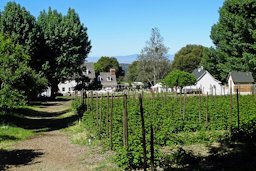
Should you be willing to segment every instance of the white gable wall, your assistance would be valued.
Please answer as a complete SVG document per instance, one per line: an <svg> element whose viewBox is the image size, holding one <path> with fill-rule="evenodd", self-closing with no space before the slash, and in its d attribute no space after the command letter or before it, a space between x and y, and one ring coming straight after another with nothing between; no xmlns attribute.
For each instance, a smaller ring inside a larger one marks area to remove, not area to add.
<svg viewBox="0 0 256 171"><path fill-rule="evenodd" d="M231 88L232 88L233 93L234 91L234 83L231 76L229 76L228 83L229 90L228 90L230 94Z"/></svg>
<svg viewBox="0 0 256 171"><path fill-rule="evenodd" d="M228 89L230 90L228 90L230 94L231 89L232 87L232 94L236 94L237 92L235 89L235 83L233 81L231 76L229 76L228 83ZM249 92L239 92L240 94L245 95L252 94L252 91L247 91ZM248 85L250 84L249 82ZM244 85L242 84L241 84L240 85ZM240 84L236 84L238 85Z"/></svg>
<svg viewBox="0 0 256 171"><path fill-rule="evenodd" d="M223 95L224 93L224 88L220 83L220 82L213 77L210 73L206 71L205 75L204 75L197 81L196 86L196 87L201 89L203 94L207 94L207 91L209 95L211 94L215 95L215 88L216 90L216 95Z"/></svg>
<svg viewBox="0 0 256 171"><path fill-rule="evenodd" d="M71 94L74 93L74 88L77 84L75 80L70 80L72 81L65 81L64 83L60 83L58 84L59 92L63 94L64 95L68 95L70 92Z"/></svg>

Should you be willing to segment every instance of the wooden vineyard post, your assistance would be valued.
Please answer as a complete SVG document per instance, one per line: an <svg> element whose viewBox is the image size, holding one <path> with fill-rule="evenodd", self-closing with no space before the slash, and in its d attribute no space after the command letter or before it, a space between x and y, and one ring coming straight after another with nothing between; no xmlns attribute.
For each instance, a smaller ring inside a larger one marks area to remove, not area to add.
<svg viewBox="0 0 256 171"><path fill-rule="evenodd" d="M180 92L180 115L182 115L182 94Z"/></svg>
<svg viewBox="0 0 256 171"><path fill-rule="evenodd" d="M237 88L237 119L238 129L239 132L240 128L240 114L239 111L240 113L239 108L239 91Z"/></svg>
<svg viewBox="0 0 256 171"><path fill-rule="evenodd" d="M166 106L167 102L167 92L168 91L164 92L164 103Z"/></svg>
<svg viewBox="0 0 256 171"><path fill-rule="evenodd" d="M90 103L90 96L89 98L90 94L89 91L85 91L85 99L87 106L87 110L88 110L90 106L89 107Z"/></svg>
<svg viewBox="0 0 256 171"><path fill-rule="evenodd" d="M127 102L127 94L124 94L123 99L123 145L126 147L128 147L128 117Z"/></svg>
<svg viewBox="0 0 256 171"><path fill-rule="evenodd" d="M154 168L154 133L152 123L151 125L150 140L150 147L151 155L150 159L151 163L151 171L152 171L156 170Z"/></svg>
<svg viewBox="0 0 256 171"><path fill-rule="evenodd" d="M98 107L99 109L99 105L98 92L96 95L96 110L95 108L96 116L96 124L98 128L99 125L99 111Z"/></svg>
<svg viewBox="0 0 256 171"><path fill-rule="evenodd" d="M91 110L93 110L93 100L94 96L93 95L93 91L91 91Z"/></svg>
<svg viewBox="0 0 256 171"><path fill-rule="evenodd" d="M112 137L113 135L113 93L111 97L110 113L110 148L112 151L113 147L113 141Z"/></svg>
<svg viewBox="0 0 256 171"><path fill-rule="evenodd" d="M199 109L198 107L199 111L199 118L198 119L200 125L201 122L201 113L202 109L201 100L201 92L199 92Z"/></svg>
<svg viewBox="0 0 256 171"><path fill-rule="evenodd" d="M130 90L128 88L127 95L127 99L131 98L129 97L130 95Z"/></svg>
<svg viewBox="0 0 256 171"><path fill-rule="evenodd" d="M153 106L155 102L154 103L155 97L155 95L153 91L151 93L152 97L151 98L151 105ZM140 96L141 96L141 95L140 94Z"/></svg>
<svg viewBox="0 0 256 171"><path fill-rule="evenodd" d="M90 107L91 115L94 119L93 112L93 93L94 92L90 91Z"/></svg>
<svg viewBox="0 0 256 171"><path fill-rule="evenodd" d="M209 120L208 115L208 93L207 91L206 98L206 129L208 129L208 118Z"/></svg>
<svg viewBox="0 0 256 171"><path fill-rule="evenodd" d="M100 108L100 112L99 125L99 139L101 139L101 131L102 127L101 129L102 125L101 126L102 119L102 115L103 101L103 94L101 94L101 99Z"/></svg>
<svg viewBox="0 0 256 171"><path fill-rule="evenodd" d="M233 106L232 97L232 87L230 90L230 129L229 127L230 134L231 136L232 130L232 110Z"/></svg>
<svg viewBox="0 0 256 171"><path fill-rule="evenodd" d="M141 117L142 133L142 140L143 152L144 162L144 166L143 164L144 171L146 171L147 165L146 149L146 139L145 130L144 119L143 104L142 100L142 96L140 93L139 98L139 105Z"/></svg>
<svg viewBox="0 0 256 171"><path fill-rule="evenodd" d="M107 104L106 115L106 134L108 137L109 133L109 92L107 92L107 97L106 101L107 99L107 103L106 106Z"/></svg>
<svg viewBox="0 0 256 171"><path fill-rule="evenodd" d="M162 106L163 108L165 104L164 96L164 93L165 92L161 91L161 96L162 104L161 102Z"/></svg>
<svg viewBox="0 0 256 171"><path fill-rule="evenodd" d="M185 116L186 108L186 93L184 93L184 100L183 113L183 120L185 120Z"/></svg>
<svg viewBox="0 0 256 171"><path fill-rule="evenodd" d="M82 90L82 103L85 104L85 90Z"/></svg>

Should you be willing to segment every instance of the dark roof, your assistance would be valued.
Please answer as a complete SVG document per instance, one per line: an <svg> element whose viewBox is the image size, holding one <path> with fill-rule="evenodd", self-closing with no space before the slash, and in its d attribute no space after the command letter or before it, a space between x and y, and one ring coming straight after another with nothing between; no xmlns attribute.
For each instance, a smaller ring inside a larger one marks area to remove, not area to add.
<svg viewBox="0 0 256 171"><path fill-rule="evenodd" d="M197 80L201 78L206 72L207 71L202 68L196 68L198 69L194 69L194 71L192 73L195 77Z"/></svg>
<svg viewBox="0 0 256 171"><path fill-rule="evenodd" d="M100 76L101 80L100 81L103 87L110 87L117 86L116 75L114 74L110 75L112 74L109 72L100 72L99 78ZM106 78L111 77L111 81L106 80L108 79Z"/></svg>
<svg viewBox="0 0 256 171"><path fill-rule="evenodd" d="M96 78L95 73L94 67L94 63L89 62L85 62L87 63L84 63L84 65L86 68L87 71L88 69L88 74L86 71L84 74L91 79L92 79Z"/></svg>
<svg viewBox="0 0 256 171"><path fill-rule="evenodd" d="M234 83L253 83L254 81L253 77L251 72L244 72L232 71L230 74L231 77Z"/></svg>

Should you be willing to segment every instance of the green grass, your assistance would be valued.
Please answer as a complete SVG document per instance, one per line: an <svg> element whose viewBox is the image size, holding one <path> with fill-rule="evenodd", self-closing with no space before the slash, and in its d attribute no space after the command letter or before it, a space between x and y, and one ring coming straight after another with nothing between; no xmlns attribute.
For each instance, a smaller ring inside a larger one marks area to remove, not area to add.
<svg viewBox="0 0 256 171"><path fill-rule="evenodd" d="M74 125L69 127L62 130L63 131L68 134L69 137L72 143L75 144L82 145L88 147L87 150L87 154L93 158L101 158L103 159L99 162L90 161L93 162L88 164L92 166L92 170L99 171L115 171L122 170L114 163L113 159L114 155L113 151L110 151L103 147L105 145L95 137L94 136L94 135L88 132L83 122L76 122L78 123ZM89 144L89 140L90 138L90 142Z"/></svg>
<svg viewBox="0 0 256 171"><path fill-rule="evenodd" d="M185 145L198 144L203 144L207 145L211 144L215 142L219 142L228 132L227 131L219 130L213 130L211 131L205 131L187 132L181 132L176 134L172 134L172 136L168 142L167 140L167 145L169 145L171 146L175 144Z"/></svg>
<svg viewBox="0 0 256 171"><path fill-rule="evenodd" d="M97 145L99 141L94 138L87 130L86 132L85 126L80 122L79 124L79 121L76 125L72 126L69 127L62 130L68 134L70 138L72 143L82 145ZM91 141L89 144L89 139L91 139Z"/></svg>
<svg viewBox="0 0 256 171"><path fill-rule="evenodd" d="M23 140L35 134L33 131L9 125L4 124L0 124L0 149L6 149L10 148L10 146L18 142L19 141Z"/></svg>

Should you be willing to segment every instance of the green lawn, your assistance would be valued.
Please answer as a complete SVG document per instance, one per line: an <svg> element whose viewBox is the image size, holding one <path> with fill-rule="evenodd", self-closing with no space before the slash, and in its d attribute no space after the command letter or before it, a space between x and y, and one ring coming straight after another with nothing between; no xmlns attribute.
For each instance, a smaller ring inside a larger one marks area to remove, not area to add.
<svg viewBox="0 0 256 171"><path fill-rule="evenodd" d="M5 124L0 124L0 149L6 149L10 148L10 146L17 142L21 140L23 140L35 134L33 131L24 129L22 128L17 127Z"/></svg>

